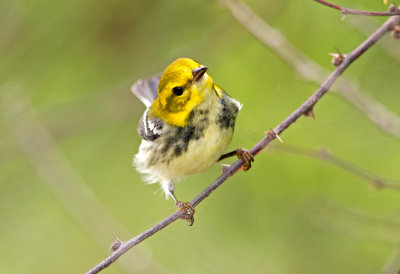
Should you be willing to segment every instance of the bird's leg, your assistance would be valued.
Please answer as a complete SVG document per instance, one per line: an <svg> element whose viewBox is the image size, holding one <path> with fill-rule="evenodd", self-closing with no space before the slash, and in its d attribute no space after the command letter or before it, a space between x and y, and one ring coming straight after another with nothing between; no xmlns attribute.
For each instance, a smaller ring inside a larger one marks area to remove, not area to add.
<svg viewBox="0 0 400 274"><path fill-rule="evenodd" d="M174 194L174 193L173 189L172 192L170 189L170 195L173 199L175 201L176 205L179 210L184 212L184 213L180 218L188 221L188 225L191 226L193 225L194 221L194 216L195 210L191 204L189 203L191 202L181 202L177 200Z"/></svg>
<svg viewBox="0 0 400 274"><path fill-rule="evenodd" d="M219 161L233 156L237 156L239 159L243 159L244 161L243 170L246 171L250 169L251 167L251 162L254 162L254 157L248 150L240 148L241 149L238 149L222 155L218 160Z"/></svg>

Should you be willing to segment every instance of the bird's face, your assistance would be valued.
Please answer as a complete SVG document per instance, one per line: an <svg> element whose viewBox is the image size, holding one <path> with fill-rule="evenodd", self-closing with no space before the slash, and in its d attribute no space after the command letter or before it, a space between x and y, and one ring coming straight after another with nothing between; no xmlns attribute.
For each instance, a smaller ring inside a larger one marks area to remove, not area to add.
<svg viewBox="0 0 400 274"><path fill-rule="evenodd" d="M151 110L156 117L160 118L170 124L181 127L186 125L189 114L194 107L202 103L209 92L213 92L213 80L206 72L208 68L188 58L181 58L176 60L166 68L161 77L158 89L158 97L151 106Z"/></svg>

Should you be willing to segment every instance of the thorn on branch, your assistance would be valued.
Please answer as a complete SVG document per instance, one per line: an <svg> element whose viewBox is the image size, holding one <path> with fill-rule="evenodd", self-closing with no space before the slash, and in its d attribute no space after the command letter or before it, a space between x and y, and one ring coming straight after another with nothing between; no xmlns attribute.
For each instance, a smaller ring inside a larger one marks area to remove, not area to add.
<svg viewBox="0 0 400 274"><path fill-rule="evenodd" d="M269 130L264 132L265 135L268 140L269 141L273 141L276 137L277 134L271 129Z"/></svg>
<svg viewBox="0 0 400 274"><path fill-rule="evenodd" d="M315 120L315 116L313 111L313 107L312 107L306 111L305 112L303 115L306 117L307 117L311 118Z"/></svg>
<svg viewBox="0 0 400 274"><path fill-rule="evenodd" d="M347 55L343 55L338 49L336 49L337 53L329 53L330 56L332 56L332 61L331 59L332 64L336 67L340 65L341 65L344 60L344 59L346 56Z"/></svg>
<svg viewBox="0 0 400 274"><path fill-rule="evenodd" d="M273 139L278 139L281 143L285 143L283 141L275 130L271 129L263 133L266 135L266 140L267 138L269 142L275 140Z"/></svg>
<svg viewBox="0 0 400 274"><path fill-rule="evenodd" d="M400 26L395 26L393 29L392 33L391 34L393 39L398 40L400 39Z"/></svg>
<svg viewBox="0 0 400 274"><path fill-rule="evenodd" d="M389 12L396 12L397 8L398 9L395 4L391 3L389 6Z"/></svg>
<svg viewBox="0 0 400 274"><path fill-rule="evenodd" d="M116 238L114 242L110 245L110 250L114 252L119 249L123 242L117 238Z"/></svg>

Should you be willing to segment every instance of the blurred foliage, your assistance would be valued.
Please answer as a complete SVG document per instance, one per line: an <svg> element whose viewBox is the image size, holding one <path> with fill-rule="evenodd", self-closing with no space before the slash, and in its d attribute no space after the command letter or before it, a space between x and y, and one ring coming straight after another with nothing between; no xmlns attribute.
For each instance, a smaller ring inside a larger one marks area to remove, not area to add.
<svg viewBox="0 0 400 274"><path fill-rule="evenodd" d="M166 201L156 185L145 185L130 162L140 143L136 130L137 122L145 108L130 92L130 85L139 78L157 73L177 57L190 57L208 66L214 80L245 105L238 118L236 132L230 148L250 147L263 137L263 132L275 126L316 90L317 86L303 81L292 69L243 29L217 1L141 1L133 0L98 1L2 0L0 4L0 98L1 102L0 125L0 273L81 273L89 269L106 256L115 231L111 226L102 246L95 243L93 234L85 231L64 206L49 185L57 181L44 183L43 170L39 171L18 144L18 139L5 113L10 106L7 87L14 85L19 87L69 163L96 196L103 207L130 233L124 237L133 236L154 224L175 210L174 202ZM138 273L378 273L400 242L400 220L399 193L394 190L376 190L362 179L321 161L277 151L266 150L258 156L252 170L245 174L239 172L198 207L194 227L188 227L180 220L144 242L147 249L140 251L142 257L132 271ZM400 178L400 141L383 132L345 101L334 94L328 94L315 108L316 120L303 117L282 135L286 143L309 148L326 147L341 157L386 177ZM328 52L333 52L335 46L343 52L349 52L366 37L346 21L340 21L341 13L309 1L270 1L248 0L248 4L269 23L280 30L293 44L322 66L332 69ZM354 79L367 92L400 116L400 97L398 82L400 64L377 45L351 66L344 76ZM211 169L203 174L190 177L177 186L177 196L189 201L220 174L219 164ZM370 10L386 10L381 1L368 1L363 8ZM104 273L124 273L130 271L114 264ZM339 0L335 3L357 8L359 1ZM34 143L42 138L29 131L26 138ZM125 255L128 259L141 249L135 248ZM369 18L378 24L386 18Z"/></svg>

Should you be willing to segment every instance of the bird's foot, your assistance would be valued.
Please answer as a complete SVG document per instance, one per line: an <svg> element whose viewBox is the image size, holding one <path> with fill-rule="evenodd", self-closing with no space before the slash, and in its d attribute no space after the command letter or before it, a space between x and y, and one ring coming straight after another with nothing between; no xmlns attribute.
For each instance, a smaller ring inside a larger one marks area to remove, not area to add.
<svg viewBox="0 0 400 274"><path fill-rule="evenodd" d="M236 154L239 159L243 159L244 161L243 170L246 171L250 169L251 167L251 162L254 162L254 156L248 150L240 148L242 149L236 149Z"/></svg>
<svg viewBox="0 0 400 274"><path fill-rule="evenodd" d="M181 216L180 218L188 221L188 225L191 226L193 225L194 221L194 217L195 210L191 204L189 203L191 202L182 202L176 201L176 205L180 211L184 212Z"/></svg>

